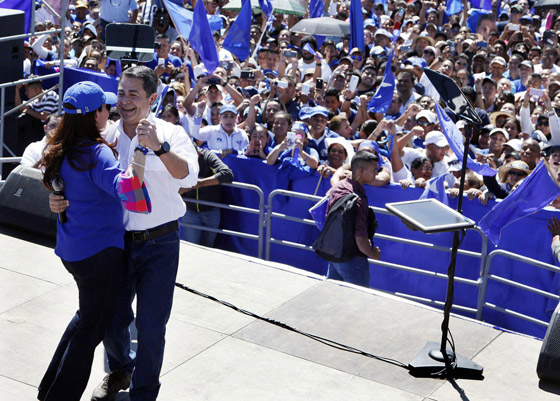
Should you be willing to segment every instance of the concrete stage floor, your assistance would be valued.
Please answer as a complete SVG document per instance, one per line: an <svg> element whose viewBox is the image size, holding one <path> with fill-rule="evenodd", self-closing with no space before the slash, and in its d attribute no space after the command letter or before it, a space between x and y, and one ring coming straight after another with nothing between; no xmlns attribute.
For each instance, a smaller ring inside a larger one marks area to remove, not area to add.
<svg viewBox="0 0 560 401"><path fill-rule="evenodd" d="M558 400L560 387L540 383L535 371L541 342L525 336L502 332L487 325L460 317L453 317L450 324L458 353L484 366L484 380L448 380L412 377L405 369L363 356L334 349L300 335L258 320L181 289L176 289L172 316L168 328L166 352L161 379L160 401L191 400L307 400L349 401L368 400L509 400ZM244 256L182 243L178 281L198 290L260 315L264 315L310 333L408 364L429 340L439 342L442 312L374 291L330 281L297 269ZM48 242L41 244L30 242L2 227L0 234L0 398L7 401L28 401L36 398L36 390L61 334L77 308L77 290L71 277L65 270ZM97 350L90 382L82 400L88 400L92 390L106 373L102 345ZM127 393L121 392L116 400L129 400Z"/></svg>

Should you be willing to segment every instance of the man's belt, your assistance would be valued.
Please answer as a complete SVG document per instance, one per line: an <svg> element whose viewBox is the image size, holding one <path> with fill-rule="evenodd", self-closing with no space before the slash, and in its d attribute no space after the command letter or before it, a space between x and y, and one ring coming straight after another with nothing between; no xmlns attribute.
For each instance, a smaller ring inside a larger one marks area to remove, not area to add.
<svg viewBox="0 0 560 401"><path fill-rule="evenodd" d="M165 235L173 232L178 230L178 221L173 221L156 227L149 229L141 231L126 231L125 238L133 241L134 242L141 242L146 241L152 239L156 239Z"/></svg>

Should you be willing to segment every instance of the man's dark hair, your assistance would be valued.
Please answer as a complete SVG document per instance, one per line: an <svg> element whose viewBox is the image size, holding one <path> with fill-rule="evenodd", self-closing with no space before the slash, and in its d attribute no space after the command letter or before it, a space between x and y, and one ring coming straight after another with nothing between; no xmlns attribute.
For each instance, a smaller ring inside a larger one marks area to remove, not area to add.
<svg viewBox="0 0 560 401"><path fill-rule="evenodd" d="M154 38L157 40L165 39L170 40L170 38L165 34L159 34Z"/></svg>
<svg viewBox="0 0 560 401"><path fill-rule="evenodd" d="M157 92L158 82L158 78L153 70L145 66L135 66L125 70L122 74L122 77L134 78L143 81L143 88L147 95L149 96Z"/></svg>
<svg viewBox="0 0 560 401"><path fill-rule="evenodd" d="M339 91L333 88L331 88L326 91L324 96L325 98L329 96L336 97L337 97L338 100L339 92Z"/></svg>
<svg viewBox="0 0 560 401"><path fill-rule="evenodd" d="M473 105L475 104L476 100L476 92L473 87L469 86L463 86L465 87L461 88L462 93L464 94L471 103Z"/></svg>
<svg viewBox="0 0 560 401"><path fill-rule="evenodd" d="M369 163L376 162L380 161L378 156L363 150L355 153L351 161L351 169L353 174L356 173L359 168L366 168Z"/></svg>
<svg viewBox="0 0 560 401"><path fill-rule="evenodd" d="M310 35L306 35L301 41L301 46L300 46L303 50L303 47L305 46L308 42L313 49L313 50L317 50L317 42L314 36Z"/></svg>
<svg viewBox="0 0 560 401"><path fill-rule="evenodd" d="M362 125L361 130L369 137L373 131L377 128L378 124L376 120L366 120Z"/></svg>

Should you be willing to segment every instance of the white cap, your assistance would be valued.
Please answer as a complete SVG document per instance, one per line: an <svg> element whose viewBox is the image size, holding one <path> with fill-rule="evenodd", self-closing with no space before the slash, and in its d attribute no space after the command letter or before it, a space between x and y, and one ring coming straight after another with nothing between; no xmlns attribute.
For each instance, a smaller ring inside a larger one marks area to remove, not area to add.
<svg viewBox="0 0 560 401"><path fill-rule="evenodd" d="M437 115L434 113L428 110L422 110L416 115L415 119L418 120L421 118L426 118L428 122L432 124L437 122Z"/></svg>
<svg viewBox="0 0 560 401"><path fill-rule="evenodd" d="M347 155L346 159L345 159L344 163L350 163L351 160L354 154L354 150L350 142L344 138L342 137L333 137L331 138L325 138L325 143L327 146L327 150L331 145L335 144L339 144L343 146L346 151Z"/></svg>
<svg viewBox="0 0 560 401"><path fill-rule="evenodd" d="M516 139L512 139L505 143L504 146L510 146L514 151L521 152L522 140L520 139L515 138Z"/></svg>
<svg viewBox="0 0 560 401"><path fill-rule="evenodd" d="M509 141L509 135L507 131L505 129L501 128L494 128L490 133L489 135L490 137L495 134L500 133L504 135L506 139L506 141Z"/></svg>
<svg viewBox="0 0 560 401"><path fill-rule="evenodd" d="M431 131L426 135L424 143L425 145L434 144L439 147L443 147L448 146L448 143L443 133L439 131Z"/></svg>

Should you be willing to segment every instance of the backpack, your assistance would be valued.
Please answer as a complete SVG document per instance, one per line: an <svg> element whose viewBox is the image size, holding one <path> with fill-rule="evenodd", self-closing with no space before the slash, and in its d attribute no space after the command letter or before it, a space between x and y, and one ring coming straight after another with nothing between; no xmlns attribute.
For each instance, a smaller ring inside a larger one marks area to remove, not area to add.
<svg viewBox="0 0 560 401"><path fill-rule="evenodd" d="M328 262L340 263L348 261L357 256L365 256L357 247L355 239L355 223L357 208L357 202L360 197L357 193L352 192L340 198L332 207L327 217L324 225L317 239L312 246L317 255ZM377 222L375 214L371 208L368 208L368 237L372 239L377 228Z"/></svg>

